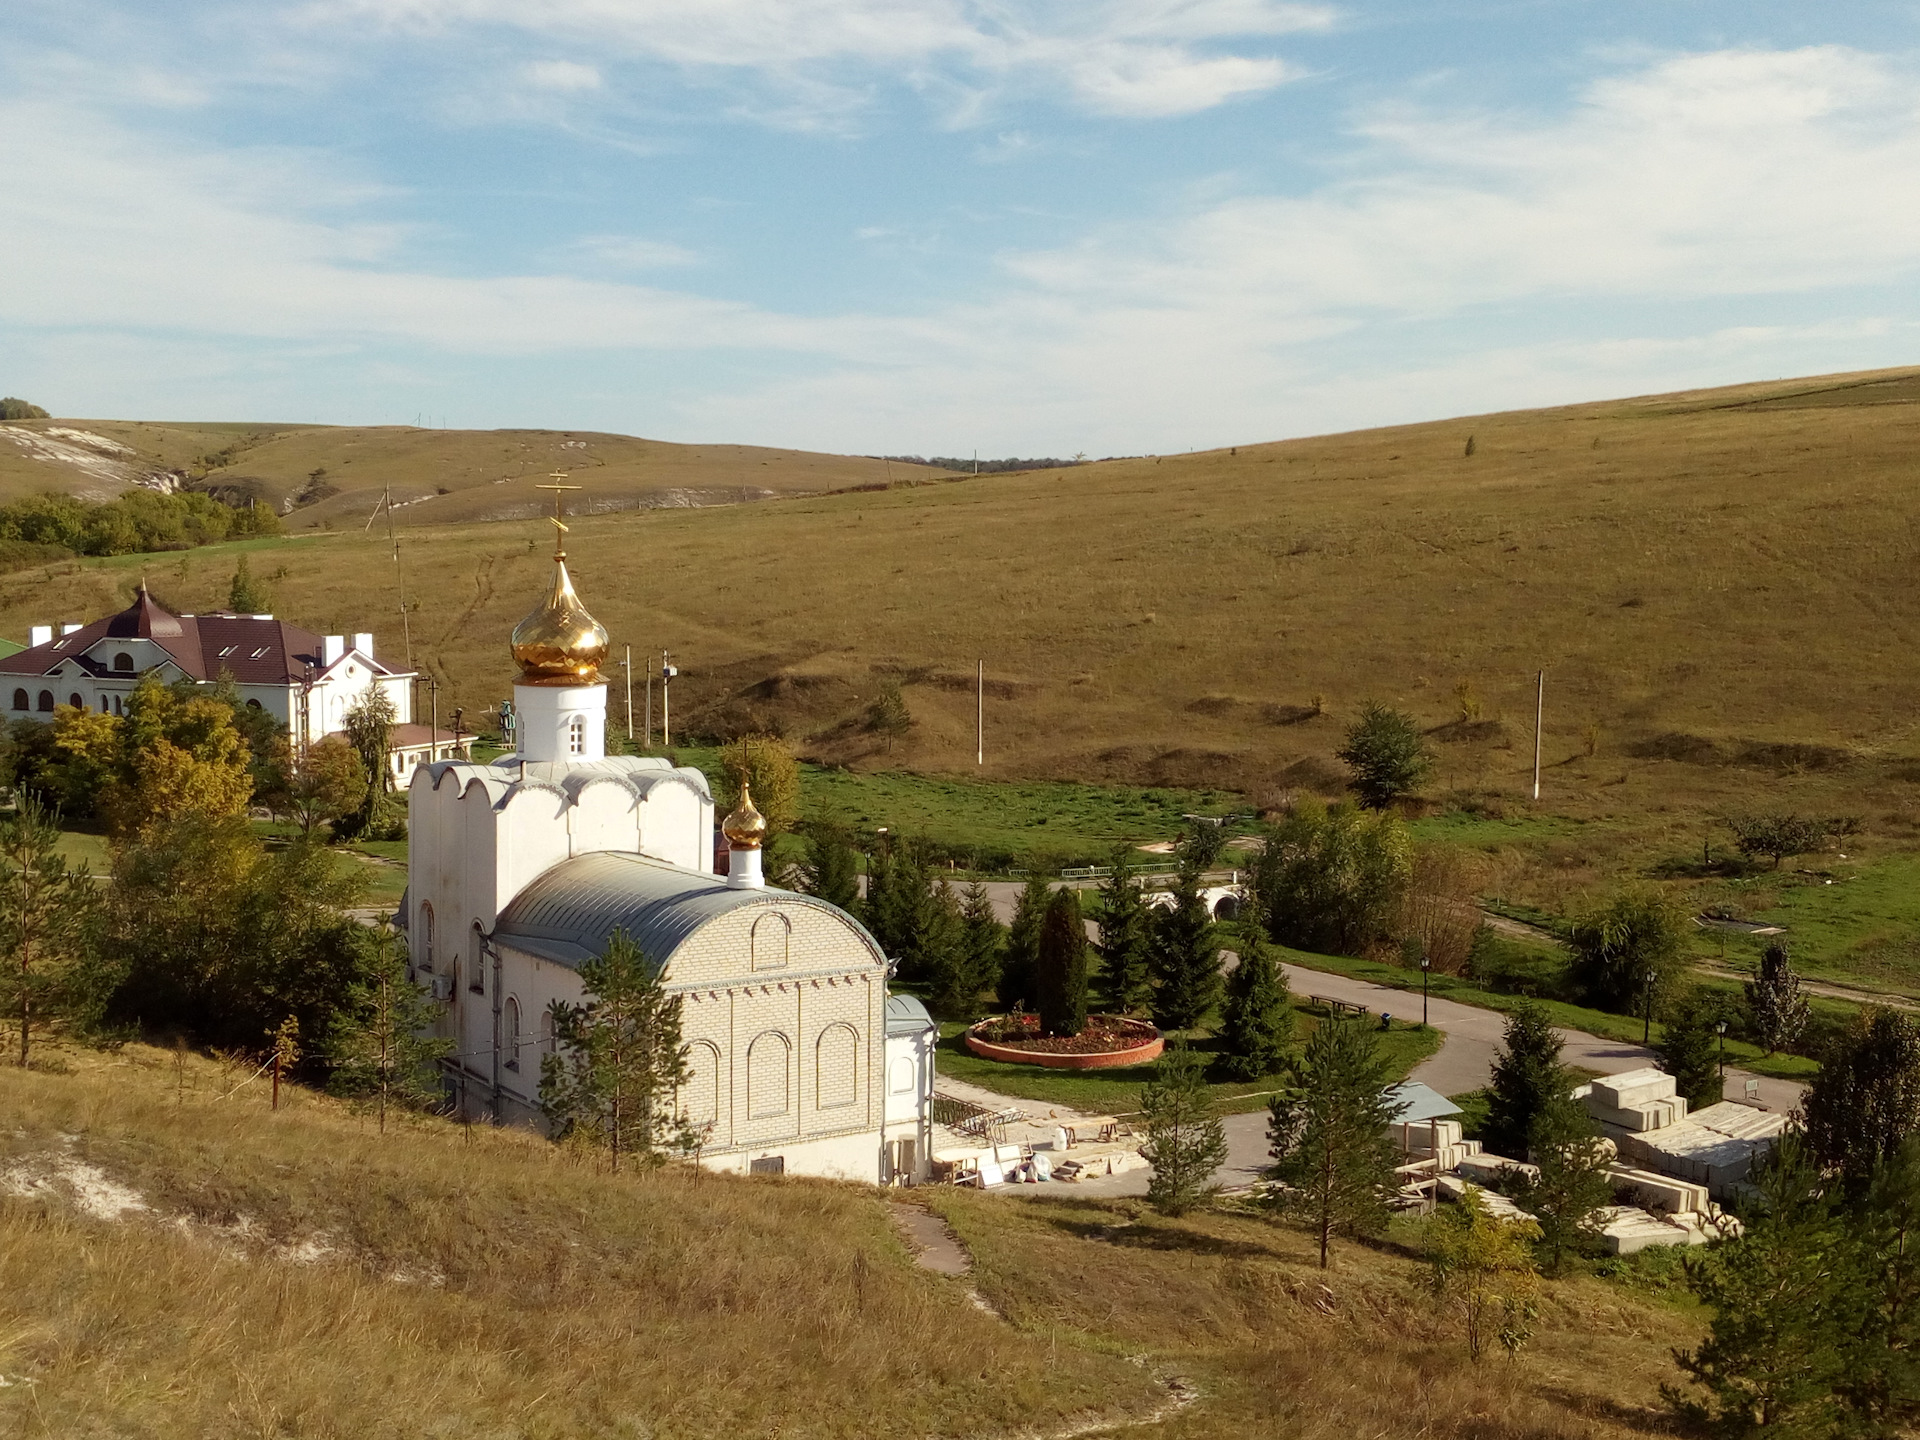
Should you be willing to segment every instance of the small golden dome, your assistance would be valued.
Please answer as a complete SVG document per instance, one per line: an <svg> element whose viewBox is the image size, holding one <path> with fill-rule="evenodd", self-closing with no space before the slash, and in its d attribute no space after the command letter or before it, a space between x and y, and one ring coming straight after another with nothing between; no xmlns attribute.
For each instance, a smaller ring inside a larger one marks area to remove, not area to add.
<svg viewBox="0 0 1920 1440"><path fill-rule="evenodd" d="M599 669L609 651L609 633L587 610L573 590L562 551L555 554L554 582L549 596L517 625L512 634L512 653L522 672L522 684L553 686L591 685L600 682Z"/></svg>
<svg viewBox="0 0 1920 1440"><path fill-rule="evenodd" d="M722 831L732 848L747 850L760 848L768 829L766 818L758 812L752 802L749 783L743 779L739 803L723 822Z"/></svg>

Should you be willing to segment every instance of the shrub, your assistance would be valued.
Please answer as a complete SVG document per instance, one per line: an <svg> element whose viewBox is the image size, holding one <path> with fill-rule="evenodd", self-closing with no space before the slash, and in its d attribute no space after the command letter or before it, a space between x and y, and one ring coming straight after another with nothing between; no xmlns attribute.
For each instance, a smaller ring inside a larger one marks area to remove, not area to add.
<svg viewBox="0 0 1920 1440"><path fill-rule="evenodd" d="M1389 814L1363 812L1348 803L1330 809L1305 801L1268 832L1251 881L1275 940L1300 948L1328 953L1358 954L1392 936L1399 921L1413 870L1413 848L1405 824Z"/></svg>
<svg viewBox="0 0 1920 1440"><path fill-rule="evenodd" d="M1635 887L1622 892L1605 906L1589 913L1573 926L1568 940L1574 957L1570 968L1572 982L1585 1003L1624 1014L1653 1013L1666 997L1680 968L1682 918L1674 905L1662 893L1649 887Z"/></svg>

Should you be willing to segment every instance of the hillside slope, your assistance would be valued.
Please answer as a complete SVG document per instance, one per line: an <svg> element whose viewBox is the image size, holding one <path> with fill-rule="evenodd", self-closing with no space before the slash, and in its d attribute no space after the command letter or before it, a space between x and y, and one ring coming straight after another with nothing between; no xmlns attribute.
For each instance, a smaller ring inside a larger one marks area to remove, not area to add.
<svg viewBox="0 0 1920 1440"><path fill-rule="evenodd" d="M1108 1423L1169 1412L1169 1380L1197 1397L1151 1433L1195 1437L1461 1436L1606 1440L1644 1432L1671 1346L1696 1329L1682 1313L1590 1279L1557 1284L1544 1299L1539 1345L1516 1365L1467 1365L1455 1322L1422 1293L1420 1265L1402 1252L1342 1246L1330 1274L1313 1269L1306 1237L1241 1215L1158 1221L1129 1203L879 1190L773 1178L606 1175L529 1135L420 1119L383 1135L335 1104L294 1089L277 1113L241 1070L131 1045L117 1057L70 1056L71 1073L0 1071L0 1433L208 1440L253 1437L695 1440L699 1437L1049 1437L1108 1432ZM973 1305L965 1284L915 1268L888 1217L889 1203L916 1198L946 1211L978 1262L974 1280L1000 1314Z"/></svg>
<svg viewBox="0 0 1920 1440"><path fill-rule="evenodd" d="M1904 371L1508 414L1209 452L722 508L584 516L568 540L579 590L621 647L675 653L680 732L779 728L824 760L972 772L975 659L986 660L987 774L1229 785L1262 796L1338 785L1332 754L1361 702L1373 696L1411 709L1430 729L1440 760L1429 794L1514 799L1529 781L1535 670L1548 671L1545 752L1550 807L1574 817L1710 813L1778 803L1854 813L1909 839L1920 816L1920 590L1912 584L1920 549L1920 372ZM401 588L415 665L441 678L441 707L479 715L511 685L506 636L548 579L546 527L523 523L415 528L397 566L383 538L360 529L266 546L254 558L285 614L324 631L375 630L384 654L402 658ZM122 605L143 571L174 605L219 604L234 560L217 548L177 558L127 557L0 577L0 634ZM902 680L916 726L893 746L865 727L864 713L888 675Z"/></svg>
<svg viewBox="0 0 1920 1440"><path fill-rule="evenodd" d="M711 505L891 483L917 476L948 478L951 473L857 457L737 445L681 445L610 434L532 430L458 431L400 427L164 423L53 419L0 425L0 501L51 489L102 499L133 485L206 489L231 501L266 503L285 514L290 530L362 527L390 489L395 522L407 526L536 517L552 501L532 487L558 471L588 489L575 499L586 512Z"/></svg>

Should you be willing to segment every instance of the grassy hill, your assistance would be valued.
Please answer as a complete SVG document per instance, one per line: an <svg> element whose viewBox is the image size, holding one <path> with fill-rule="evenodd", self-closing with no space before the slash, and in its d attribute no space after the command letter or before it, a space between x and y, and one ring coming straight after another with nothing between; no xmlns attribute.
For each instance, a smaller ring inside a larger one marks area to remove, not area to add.
<svg viewBox="0 0 1920 1440"><path fill-rule="evenodd" d="M1166 1409L1173 1378L1198 1397L1153 1433L1183 1437L1463 1435L1598 1440L1644 1432L1671 1344L1688 1343L1697 1325L1685 1310L1616 1284L1570 1279L1546 1294L1539 1345L1517 1364L1468 1365L1454 1325L1423 1292L1409 1232L1382 1248L1342 1247L1332 1273L1314 1270L1306 1237L1242 1215L1159 1221L1130 1203L921 1190L909 1196L815 1182L756 1178L608 1175L527 1134L415 1120L384 1136L336 1103L293 1089L276 1114L246 1070L132 1045L116 1056L68 1055L69 1074L0 1069L0 1432L111 1437L568 1437L1067 1436ZM916 1269L888 1217L889 1203L905 1197L937 1205L975 1256L977 1286L999 1315L974 1305L964 1284Z"/></svg>
<svg viewBox="0 0 1920 1440"><path fill-rule="evenodd" d="M390 487L396 525L441 524L530 518L551 509L552 497L532 487L559 471L587 489L573 499L584 512L723 504L925 478L951 478L948 472L872 459L738 445L682 445L600 433L528 430L458 431L413 428L136 422L52 419L0 426L0 501L51 489L101 498L160 477L236 501L252 500L284 512L290 529L363 528Z"/></svg>

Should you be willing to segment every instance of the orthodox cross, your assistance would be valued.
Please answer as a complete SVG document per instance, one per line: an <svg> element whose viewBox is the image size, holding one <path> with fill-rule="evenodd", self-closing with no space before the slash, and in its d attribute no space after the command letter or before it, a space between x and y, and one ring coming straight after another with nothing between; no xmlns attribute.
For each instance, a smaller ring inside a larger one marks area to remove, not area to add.
<svg viewBox="0 0 1920 1440"><path fill-rule="evenodd" d="M562 543L562 538L569 528L563 521L563 492L580 490L585 487L562 483L567 477L567 472L552 472L549 477L553 484L536 484L535 488L551 490L556 492L554 516L547 517L556 528L556 545L558 550Z"/></svg>

